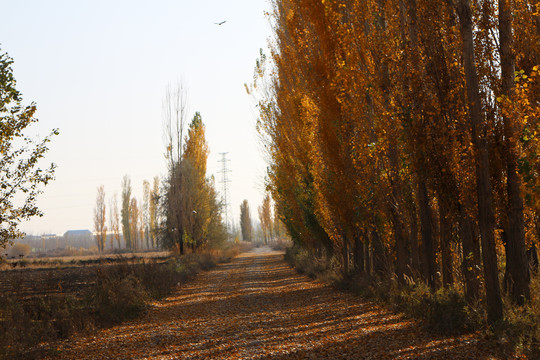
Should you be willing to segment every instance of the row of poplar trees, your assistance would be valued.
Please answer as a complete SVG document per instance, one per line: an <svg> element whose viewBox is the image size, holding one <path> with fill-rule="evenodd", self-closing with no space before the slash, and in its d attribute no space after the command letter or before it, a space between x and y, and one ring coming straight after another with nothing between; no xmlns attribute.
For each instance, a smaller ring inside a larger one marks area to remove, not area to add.
<svg viewBox="0 0 540 360"><path fill-rule="evenodd" d="M422 279L433 289L460 285L471 303L485 296L488 318L492 322L503 318L502 291L507 291L516 304L525 304L530 297L530 258L534 260L540 235L539 169L540 89L539 69L540 59L540 3L530 0L447 0L436 2L425 0L274 0L271 18L274 32L270 60L261 53L253 83L248 89L258 100L260 115L258 127L270 156L269 187L281 218L296 243L315 252L338 255L345 273L395 274L399 284L404 285L408 278ZM504 280L501 285L498 274L504 270Z"/></svg>
<svg viewBox="0 0 540 360"><path fill-rule="evenodd" d="M159 231L159 224L161 215L159 209L159 178L154 176L152 189L148 180L143 180L143 197L142 202L138 202L136 197L132 197L132 189L130 177L126 175L122 178L121 209L118 208L118 200L116 192L110 199L107 207L105 189L103 185L97 187L96 203L94 209L94 222L95 238L99 253L105 251L109 238L110 249L118 248L122 248L120 231L121 229L125 248L131 250L156 248Z"/></svg>

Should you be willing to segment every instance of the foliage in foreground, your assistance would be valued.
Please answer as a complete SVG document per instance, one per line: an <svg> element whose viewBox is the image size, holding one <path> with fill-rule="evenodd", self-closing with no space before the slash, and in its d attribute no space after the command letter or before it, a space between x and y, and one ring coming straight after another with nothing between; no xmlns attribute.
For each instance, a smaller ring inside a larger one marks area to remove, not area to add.
<svg viewBox="0 0 540 360"><path fill-rule="evenodd" d="M0 359L23 358L34 358L47 349L40 345L68 337L77 332L90 331L98 327L109 326L137 317L143 312L149 301L162 298L170 294L177 285L194 278L199 271L213 268L217 263L229 261L243 249L239 246L231 246L196 254L192 253L179 257L171 257L163 262L153 260L137 264L130 264L126 261L118 264L98 266L95 275L95 282L80 294L70 293L53 294L23 299L22 295L16 292L0 294Z"/></svg>
<svg viewBox="0 0 540 360"><path fill-rule="evenodd" d="M22 102L22 95L16 88L16 81L13 75L12 65L13 61L9 56L0 50L0 248L5 247L9 239L20 237L22 234L18 228L19 223L32 217L42 215L36 204L37 197L41 192L41 187L53 179L55 167L52 163L46 170L39 168L39 162L46 154L51 137L59 133L56 129L41 141L33 141L24 133L31 124L38 121L35 117L36 107L34 103L24 106Z"/></svg>

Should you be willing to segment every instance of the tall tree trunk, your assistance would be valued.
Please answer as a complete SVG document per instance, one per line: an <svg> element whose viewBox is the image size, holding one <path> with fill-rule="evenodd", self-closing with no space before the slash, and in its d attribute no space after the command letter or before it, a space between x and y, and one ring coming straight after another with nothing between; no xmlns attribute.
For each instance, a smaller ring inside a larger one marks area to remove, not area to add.
<svg viewBox="0 0 540 360"><path fill-rule="evenodd" d="M502 110L504 127L507 177L507 198L508 210L507 254L508 280L509 290L514 302L522 306L525 301L530 299L530 281L528 264L526 254L523 208L523 200L521 194L521 179L517 169L517 130L513 115ZM515 62L515 55L513 50L512 15L509 0L499 0L499 40L501 63L501 95L509 99L513 98Z"/></svg>
<svg viewBox="0 0 540 360"><path fill-rule="evenodd" d="M396 264L395 263L396 268L395 270L399 285L405 285L405 275L407 271L408 259L407 243L406 242L407 239L403 229L405 225L400 221L398 213L397 215L395 210L393 213L393 219L395 242Z"/></svg>
<svg viewBox="0 0 540 360"><path fill-rule="evenodd" d="M373 264L373 269L374 273L380 277L384 277L386 273L385 268L385 263L384 246L380 237L377 229L375 227L371 232L371 239L373 250L373 254L372 258Z"/></svg>
<svg viewBox="0 0 540 360"><path fill-rule="evenodd" d="M410 75L404 79L405 86L404 91L412 109L420 109L425 90L422 83L411 79L423 76L423 69L420 65L420 55L418 29L417 0L405 0L399 2L400 14L401 38L405 55L405 65L413 67ZM415 201L413 196L410 218L410 230L409 239L411 254L411 263L413 271L417 277L423 272L425 278L433 289L435 285L434 278L434 263L432 224L428 198L423 204L418 203L418 207L420 222L420 233L422 237L422 251L420 252L418 240L418 224ZM414 132L408 135L418 143L411 155L420 166L415 169L419 180L424 176L424 172L425 159L422 153L421 145L426 139L422 138L423 134ZM421 111L413 111L411 121L422 121ZM426 244L429 249L429 255L425 254ZM417 188L416 199L420 199Z"/></svg>
<svg viewBox="0 0 540 360"><path fill-rule="evenodd" d="M501 235L503 242L505 250L505 252L507 255L507 259L504 273L503 278L503 287L502 289L504 293L508 293L512 287L511 281L511 277L510 273L511 271L512 261L508 262L508 252L509 254L508 245L508 232L507 228L503 228Z"/></svg>
<svg viewBox="0 0 540 360"><path fill-rule="evenodd" d="M459 228L463 254L462 265L462 270L465 280L465 292L466 300L470 303L476 302L479 298L480 291L479 272L479 253L475 244L475 238L473 226L473 221L468 213L468 208L464 205L460 205L460 219Z"/></svg>
<svg viewBox="0 0 540 360"><path fill-rule="evenodd" d="M177 215L177 224L178 228L176 230L178 235L177 242L179 245L180 256L184 254L183 229L179 225L182 224L181 220L180 211L178 208Z"/></svg>
<svg viewBox="0 0 540 360"><path fill-rule="evenodd" d="M357 236L355 237L354 248L354 261L355 269L356 273L361 274L365 273L364 272L365 265L364 256L364 240L365 236Z"/></svg>
<svg viewBox="0 0 540 360"><path fill-rule="evenodd" d="M365 271L366 275L371 276L372 262L371 252L370 247L371 249L370 242L371 242L370 237L367 232L366 235L366 242L364 245Z"/></svg>
<svg viewBox="0 0 540 360"><path fill-rule="evenodd" d="M409 262L408 260L407 237L405 223L402 218L402 214L404 208L403 204L401 180L399 175L398 160L399 156L395 139L391 141L389 152L390 168L390 183L392 191L391 196L388 200L392 219L395 247L396 259L395 270L399 285L405 285L405 276Z"/></svg>
<svg viewBox="0 0 540 360"><path fill-rule="evenodd" d="M453 272L453 258L451 249L452 235L452 218L448 206L444 200L439 195L439 210L440 244L442 259L442 271L443 287L449 287L454 283Z"/></svg>
<svg viewBox="0 0 540 360"><path fill-rule="evenodd" d="M538 255L536 247L536 244L533 242L531 246L527 251L527 255L530 269L534 274L538 273L539 261Z"/></svg>
<svg viewBox="0 0 540 360"><path fill-rule="evenodd" d="M457 0L457 11L460 21L460 31L462 39L462 49L466 82L468 107L472 133L472 138L476 156L476 171L478 206L479 215L478 219L480 228L486 290L486 297L488 316L488 322L493 323L503 318L503 312L501 295L498 277L497 256L495 247L493 202L489 171L489 159L486 132L482 125L483 120L482 109L477 70L476 71L473 31L473 24L470 0Z"/></svg>
<svg viewBox="0 0 540 360"><path fill-rule="evenodd" d="M416 205L414 200L411 205L410 218L410 240L409 240L411 251L411 261L413 276L415 277L419 275L420 271L420 257L419 253L418 230L418 225L416 209Z"/></svg>
<svg viewBox="0 0 540 360"><path fill-rule="evenodd" d="M433 291L436 287L436 279L435 275L436 271L436 265L434 248L433 244L432 219L432 215L426 185L424 180L419 180L417 198L418 196L418 201L422 239L422 243L424 259L423 263L424 267L424 276L428 284Z"/></svg>
<svg viewBox="0 0 540 360"><path fill-rule="evenodd" d="M350 275L349 262L349 243L347 238L346 237L342 237L342 252L343 270L343 274L344 278L346 278Z"/></svg>

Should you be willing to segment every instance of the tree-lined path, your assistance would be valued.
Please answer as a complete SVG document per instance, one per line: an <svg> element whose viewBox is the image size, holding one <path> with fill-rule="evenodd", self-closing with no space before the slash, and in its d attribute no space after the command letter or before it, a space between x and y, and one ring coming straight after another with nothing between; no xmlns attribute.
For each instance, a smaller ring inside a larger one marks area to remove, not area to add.
<svg viewBox="0 0 540 360"><path fill-rule="evenodd" d="M443 337L427 334L418 324L347 293L338 292L324 284L297 273L284 262L282 253L261 248L240 255L230 263L201 274L195 281L180 287L171 297L153 304L146 314L139 319L100 331L92 336L75 338L64 342L59 349L61 359L294 359L298 358L363 359L494 359L499 357L474 335Z"/></svg>

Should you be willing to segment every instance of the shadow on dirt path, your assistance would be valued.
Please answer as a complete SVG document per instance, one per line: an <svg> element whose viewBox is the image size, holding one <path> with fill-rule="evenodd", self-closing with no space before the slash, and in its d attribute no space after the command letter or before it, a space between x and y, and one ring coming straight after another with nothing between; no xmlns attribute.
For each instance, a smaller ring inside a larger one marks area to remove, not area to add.
<svg viewBox="0 0 540 360"><path fill-rule="evenodd" d="M100 331L93 336L70 339L61 345L59 358L64 359L322 359L494 359L498 358L483 341L471 334L457 337L440 337L428 334L417 323L349 294L336 291L327 285L298 274L283 261L283 253L266 248L258 248L240 255L230 263L221 265L215 269L199 275L196 281L179 287L174 295L162 301L153 303L148 312L140 319Z"/></svg>

